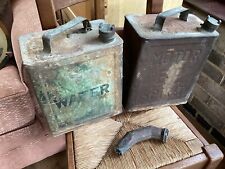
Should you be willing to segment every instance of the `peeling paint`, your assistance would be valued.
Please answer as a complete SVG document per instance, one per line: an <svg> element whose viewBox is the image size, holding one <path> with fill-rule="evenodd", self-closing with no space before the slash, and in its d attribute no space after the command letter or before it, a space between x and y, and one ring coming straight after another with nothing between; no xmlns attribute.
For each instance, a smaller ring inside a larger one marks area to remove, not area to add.
<svg viewBox="0 0 225 169"><path fill-rule="evenodd" d="M138 71L136 78L139 79L141 77L141 73L139 72Z"/></svg>
<svg viewBox="0 0 225 169"><path fill-rule="evenodd" d="M176 81L179 76L180 73L182 73L181 70L182 72L182 67L184 63L184 61L179 61L181 62L175 63L169 68L169 69L167 73L167 78L165 78L165 82L163 86L163 95L169 96L167 95L169 95L174 91L173 89Z"/></svg>

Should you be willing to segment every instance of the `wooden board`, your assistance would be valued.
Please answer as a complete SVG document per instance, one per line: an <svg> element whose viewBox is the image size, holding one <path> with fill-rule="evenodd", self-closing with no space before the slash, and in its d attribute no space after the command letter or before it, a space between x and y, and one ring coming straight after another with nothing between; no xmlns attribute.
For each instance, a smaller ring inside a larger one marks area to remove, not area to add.
<svg viewBox="0 0 225 169"><path fill-rule="evenodd" d="M145 14L146 12L146 10L147 0L128 0L130 1L124 0L104 0L106 1L105 16L106 21L107 21L112 24L115 24L116 27L123 27L124 23L124 17L125 15L133 13L138 14Z"/></svg>
<svg viewBox="0 0 225 169"><path fill-rule="evenodd" d="M163 11L164 11L174 8L181 6L182 6L183 0L164 0L163 5Z"/></svg>
<svg viewBox="0 0 225 169"><path fill-rule="evenodd" d="M92 0L87 0L87 1L79 3L75 5L73 5L70 7L72 11L73 11L76 16L81 16L85 17L90 20L94 19L95 17L94 5L94 1Z"/></svg>

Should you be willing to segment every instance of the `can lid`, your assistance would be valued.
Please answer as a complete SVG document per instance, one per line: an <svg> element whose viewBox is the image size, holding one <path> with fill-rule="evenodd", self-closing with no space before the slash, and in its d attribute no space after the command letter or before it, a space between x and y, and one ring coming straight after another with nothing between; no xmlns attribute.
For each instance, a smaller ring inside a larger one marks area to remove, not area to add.
<svg viewBox="0 0 225 169"><path fill-rule="evenodd" d="M166 19L162 29L161 31L156 31L153 29L157 15L158 14L148 14L146 15L129 15L125 16L126 22L129 22L130 24L141 38L146 39L165 39L178 38L199 37L204 37L215 36L215 37L219 35L216 31L212 32L202 31L198 29L201 25L203 22L201 19L196 16L192 14L189 14L187 20L182 20L177 17L179 16L171 16Z"/></svg>
<svg viewBox="0 0 225 169"><path fill-rule="evenodd" d="M75 28L70 27L73 23L69 23L72 24L66 26L72 28L68 31L62 27L61 29L65 32L60 34L60 30L56 30L54 29L41 32L33 33L21 36L19 40L21 51L22 56L23 64L29 66L37 64L41 64L44 62L56 62L60 60L67 59L73 57L77 57L86 53L97 52L105 49L114 47L122 44L123 40L114 32L111 40L106 43L99 38L100 34L99 33L99 25L107 23L103 20L99 19L99 20L90 21L90 23L84 22L80 22ZM43 50L50 48L45 48L45 42L49 40L47 39L54 39L50 42L46 44L50 45L51 50ZM50 37L43 41L43 35L49 35L46 37ZM83 17L79 17L80 20L83 21ZM87 31L83 30L88 27ZM87 26L84 28L84 24ZM54 37L52 38L52 34Z"/></svg>

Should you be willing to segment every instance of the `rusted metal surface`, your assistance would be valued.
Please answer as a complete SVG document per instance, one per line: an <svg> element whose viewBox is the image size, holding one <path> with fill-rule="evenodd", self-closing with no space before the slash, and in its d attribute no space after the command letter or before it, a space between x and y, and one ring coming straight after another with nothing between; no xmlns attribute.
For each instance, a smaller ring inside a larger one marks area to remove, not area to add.
<svg viewBox="0 0 225 169"><path fill-rule="evenodd" d="M40 105L48 121L51 131L56 135L70 130L84 123L97 119L114 115L122 112L122 96L121 92L122 78L122 40L116 33L114 40L108 43L103 43L99 38L99 24L105 22L102 20L91 21L91 30L86 33L79 32L84 26L80 23L85 20L81 17L78 18L59 28L43 32L26 35L20 38L20 44L24 66L27 70L31 79ZM49 41L49 43L43 43L50 47L43 46L42 38L45 42Z"/></svg>
<svg viewBox="0 0 225 169"><path fill-rule="evenodd" d="M166 143L169 135L169 130L166 128L160 128L153 126L148 126L146 127L142 127L138 129L131 131L130 131L122 138L118 144L115 149L115 151L118 155L122 155L128 151L132 146L140 142L145 141L151 139L153 139L161 141L162 143Z"/></svg>
<svg viewBox="0 0 225 169"><path fill-rule="evenodd" d="M124 85L123 89L124 93L123 102L126 110L131 111L141 110L168 105L174 105L186 103L203 65L207 58L218 35L216 31L212 32L208 32L204 30L198 29L204 21L191 14L188 15L187 21L180 20L177 16L167 17L161 31L154 31L153 27L157 15L153 14L149 15L141 15L137 16L131 15L125 17L124 37L125 41L124 46L125 50L124 63Z"/></svg>

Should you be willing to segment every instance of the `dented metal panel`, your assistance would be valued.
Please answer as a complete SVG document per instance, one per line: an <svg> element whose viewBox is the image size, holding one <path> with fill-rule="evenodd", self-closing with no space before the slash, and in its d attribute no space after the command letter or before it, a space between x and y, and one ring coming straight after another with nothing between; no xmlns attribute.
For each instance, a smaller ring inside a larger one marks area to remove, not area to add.
<svg viewBox="0 0 225 169"><path fill-rule="evenodd" d="M105 22L102 20L91 21L92 30L85 33L80 33L79 30L82 29L82 24L78 24L72 31L72 33L67 33L51 41L51 52L44 50L42 39L43 37L43 32L26 35L20 38L20 43L24 66L29 74L36 93L37 98L49 124L49 126L54 135L56 135L67 132L75 127L96 119L102 118L114 115L122 112L122 96L121 92L122 78L122 41L119 36L115 34L114 40L107 43L102 42L99 38L98 25Z"/></svg>
<svg viewBox="0 0 225 169"><path fill-rule="evenodd" d="M218 35L217 31L209 32L200 29L202 21L197 17L191 14L190 13L186 21L182 20L177 17L169 17L166 19L161 31L154 28L157 15L151 14L139 16L131 15L125 17L125 24L124 31L125 35L124 44L125 51L124 62L124 67L123 106L129 111L135 111L169 105L174 105L186 103L191 93L192 89L205 62L212 48L214 42ZM186 9L181 9L186 12Z"/></svg>

